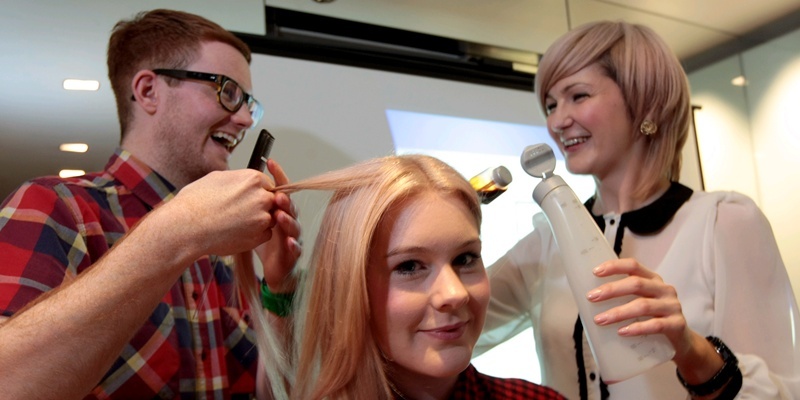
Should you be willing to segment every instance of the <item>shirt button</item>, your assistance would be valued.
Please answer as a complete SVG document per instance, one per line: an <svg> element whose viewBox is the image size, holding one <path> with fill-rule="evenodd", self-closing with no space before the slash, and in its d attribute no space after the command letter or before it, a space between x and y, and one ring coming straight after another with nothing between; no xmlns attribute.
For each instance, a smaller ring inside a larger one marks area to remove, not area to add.
<svg viewBox="0 0 800 400"><path fill-rule="evenodd" d="M614 219L610 219L609 223L610 225L614 225L615 224L615 220Z"/></svg>
<svg viewBox="0 0 800 400"><path fill-rule="evenodd" d="M592 373L590 373L589 377L591 381L595 381L596 377L596 375L593 371Z"/></svg>
<svg viewBox="0 0 800 400"><path fill-rule="evenodd" d="M205 350L204 349L201 353L201 360L205 361L206 360L207 354Z"/></svg>
<svg viewBox="0 0 800 400"><path fill-rule="evenodd" d="M192 292L192 297L195 301L196 300L199 298L199 294L196 292Z"/></svg>

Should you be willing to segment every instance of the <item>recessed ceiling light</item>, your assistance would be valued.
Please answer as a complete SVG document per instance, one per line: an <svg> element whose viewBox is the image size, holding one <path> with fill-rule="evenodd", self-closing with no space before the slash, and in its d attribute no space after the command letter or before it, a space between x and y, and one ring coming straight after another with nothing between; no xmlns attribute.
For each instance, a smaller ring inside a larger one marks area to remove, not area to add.
<svg viewBox="0 0 800 400"><path fill-rule="evenodd" d="M100 85L99 81L95 80L64 79L63 84L63 88L67 90L90 91L97 91Z"/></svg>
<svg viewBox="0 0 800 400"><path fill-rule="evenodd" d="M84 153L88 151L88 144L82 143L64 143L59 146L60 151L69 152Z"/></svg>
<svg viewBox="0 0 800 400"><path fill-rule="evenodd" d="M747 83L746 78L743 76L737 76L731 80L732 85L737 86L745 86Z"/></svg>
<svg viewBox="0 0 800 400"><path fill-rule="evenodd" d="M59 172L59 176L62 178L66 178L84 175L86 171L82 170L63 169Z"/></svg>

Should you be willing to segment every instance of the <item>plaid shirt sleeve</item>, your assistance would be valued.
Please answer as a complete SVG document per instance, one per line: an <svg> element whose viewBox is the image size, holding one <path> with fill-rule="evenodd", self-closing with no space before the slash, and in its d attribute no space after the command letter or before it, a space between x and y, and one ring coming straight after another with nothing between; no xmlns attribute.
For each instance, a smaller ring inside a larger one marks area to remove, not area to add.
<svg viewBox="0 0 800 400"><path fill-rule="evenodd" d="M82 207L90 207L82 199L74 197L71 192L62 185L48 187L39 183L27 183L9 197L0 209L0 254L4 254L0 269L0 314L10 316L43 293L60 285L64 280L74 276L94 262L89 252L89 248L109 249L103 234L92 236L91 231L99 228L96 221L86 220L76 211Z"/></svg>
<svg viewBox="0 0 800 400"><path fill-rule="evenodd" d="M206 256L199 259L186 270L121 353L118 359L87 399L132 398L250 398L254 390L257 357L248 306L236 293L230 266L223 258ZM22 186L0 205L0 254L4 255L0 268L0 315L11 316L42 294L77 276L99 259L168 192L156 194L154 187L167 187L145 169L131 164L133 161L114 156L110 163L113 168L104 173L80 178L39 178ZM113 178L121 177L125 184Z"/></svg>

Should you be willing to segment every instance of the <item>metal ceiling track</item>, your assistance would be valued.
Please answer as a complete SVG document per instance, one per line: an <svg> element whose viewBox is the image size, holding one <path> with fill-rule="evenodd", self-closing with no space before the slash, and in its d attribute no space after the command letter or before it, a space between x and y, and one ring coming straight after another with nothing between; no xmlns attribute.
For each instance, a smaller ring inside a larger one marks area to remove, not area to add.
<svg viewBox="0 0 800 400"><path fill-rule="evenodd" d="M236 33L256 53L366 68L529 91L534 91L534 73L538 58L537 54L415 32L266 6L267 34L263 35Z"/></svg>

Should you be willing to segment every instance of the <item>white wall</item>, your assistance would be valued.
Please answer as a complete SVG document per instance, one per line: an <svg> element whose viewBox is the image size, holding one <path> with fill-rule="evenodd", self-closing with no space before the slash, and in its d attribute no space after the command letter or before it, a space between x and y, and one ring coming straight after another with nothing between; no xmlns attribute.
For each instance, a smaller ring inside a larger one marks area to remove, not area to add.
<svg viewBox="0 0 800 400"><path fill-rule="evenodd" d="M254 92L265 108L265 117L256 129L267 128L276 138L272 154L294 181L370 158L390 154L395 150L386 114L387 109L400 110L532 125L544 125L544 119L537 110L534 93L459 82L264 55L254 55L252 64ZM300 193L295 196L301 211L305 242L312 243L317 229L318 212L324 205L324 195ZM232 169L245 166L257 136L251 132L233 155L231 162Z"/></svg>
<svg viewBox="0 0 800 400"><path fill-rule="evenodd" d="M703 109L696 112L699 147L706 187L711 190L734 190L746 194L755 200L770 221L796 294L800 292L800 210L800 191L796 186L800 179L800 118L800 30L798 30L690 74L694 104L700 105ZM742 74L748 79L745 87L738 87L731 85L731 79Z"/></svg>
<svg viewBox="0 0 800 400"><path fill-rule="evenodd" d="M796 292L800 293L800 211L800 190L796 187L800 180L800 97L800 29L776 40L743 53L743 68L749 83L746 87L754 155L760 195L760 204L771 222Z"/></svg>

